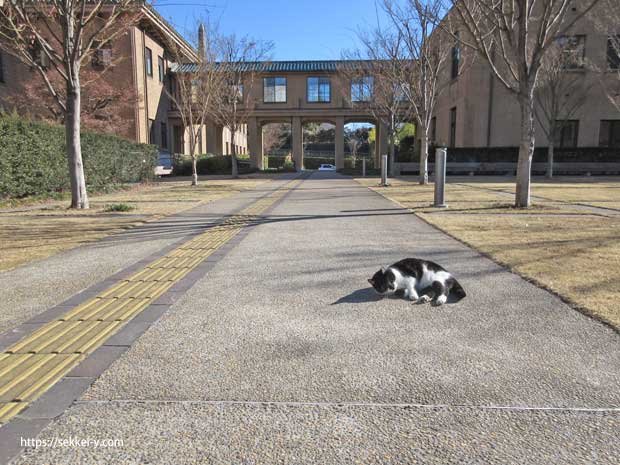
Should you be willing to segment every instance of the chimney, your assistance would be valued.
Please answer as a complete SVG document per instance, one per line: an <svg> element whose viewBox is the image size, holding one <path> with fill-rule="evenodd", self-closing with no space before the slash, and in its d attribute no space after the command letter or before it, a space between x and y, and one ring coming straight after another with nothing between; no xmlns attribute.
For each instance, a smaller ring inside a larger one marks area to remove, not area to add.
<svg viewBox="0 0 620 465"><path fill-rule="evenodd" d="M198 30L198 53L201 58L204 58L206 54L205 30L203 23L200 23Z"/></svg>

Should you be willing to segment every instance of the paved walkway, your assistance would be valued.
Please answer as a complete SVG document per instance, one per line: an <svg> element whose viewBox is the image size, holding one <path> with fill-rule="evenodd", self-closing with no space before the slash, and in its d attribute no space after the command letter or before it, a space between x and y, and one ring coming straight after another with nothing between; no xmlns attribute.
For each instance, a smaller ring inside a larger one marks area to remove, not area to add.
<svg viewBox="0 0 620 465"><path fill-rule="evenodd" d="M617 439L620 422L620 345L617 333L569 308L555 297L508 272L350 179L318 172L291 192L190 288L126 351L121 355L67 411L61 412L37 437L43 439L122 440L122 447L29 447L14 463L188 464L193 463L249 464L436 463L615 463L620 450ZM377 299L365 281L378 267L407 256L428 257L455 272L470 294L463 302L442 307L418 306L399 299ZM26 439L28 427L37 432L37 415L26 413L0 429L21 425ZM136 235L136 248L151 235Z"/></svg>

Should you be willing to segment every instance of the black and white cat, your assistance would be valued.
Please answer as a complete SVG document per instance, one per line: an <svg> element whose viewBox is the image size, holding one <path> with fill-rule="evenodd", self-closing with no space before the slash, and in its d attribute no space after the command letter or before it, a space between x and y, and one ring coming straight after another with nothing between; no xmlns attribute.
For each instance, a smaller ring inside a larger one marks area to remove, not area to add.
<svg viewBox="0 0 620 465"><path fill-rule="evenodd" d="M463 288L453 275L436 263L425 260L413 258L406 258L386 268L384 267L375 273L368 281L379 294L385 295L394 293L400 290L404 290L405 297L415 302L425 303L430 302L434 305L440 305L445 304L451 291L458 301L467 296Z"/></svg>

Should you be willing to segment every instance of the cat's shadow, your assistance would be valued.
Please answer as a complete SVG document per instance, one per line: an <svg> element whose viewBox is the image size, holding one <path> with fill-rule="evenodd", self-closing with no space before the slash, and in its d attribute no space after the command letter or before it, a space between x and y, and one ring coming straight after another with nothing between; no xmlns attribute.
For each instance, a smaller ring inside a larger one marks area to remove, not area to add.
<svg viewBox="0 0 620 465"><path fill-rule="evenodd" d="M403 291L398 291L394 294L386 296L378 295L372 287L368 287L354 291L347 295L340 298L331 304L332 305L347 303L377 302L383 299L404 299L404 295ZM458 300L452 293L448 298L447 304L452 304L457 302Z"/></svg>
<svg viewBox="0 0 620 465"><path fill-rule="evenodd" d="M359 289L347 295L340 298L336 301L331 304L332 305L347 303L353 303L376 302L381 300L385 297L376 293L372 287L365 288Z"/></svg>

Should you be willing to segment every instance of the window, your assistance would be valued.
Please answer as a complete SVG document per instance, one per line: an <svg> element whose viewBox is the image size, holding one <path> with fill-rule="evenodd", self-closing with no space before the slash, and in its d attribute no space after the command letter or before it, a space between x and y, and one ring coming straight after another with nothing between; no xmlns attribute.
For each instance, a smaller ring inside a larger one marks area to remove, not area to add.
<svg viewBox="0 0 620 465"><path fill-rule="evenodd" d="M450 110L450 141L449 146L451 147L455 147L456 145L456 125L457 111L456 107L455 107Z"/></svg>
<svg viewBox="0 0 620 465"><path fill-rule="evenodd" d="M155 132L155 121L149 118L148 122L149 138L148 143L150 144L154 144L156 143Z"/></svg>
<svg viewBox="0 0 620 465"><path fill-rule="evenodd" d="M164 80L165 72L164 61L162 57L158 57L158 70L159 82L163 82Z"/></svg>
<svg viewBox="0 0 620 465"><path fill-rule="evenodd" d="M307 80L307 98L308 102L331 102L331 86L330 79L326 77L308 77Z"/></svg>
<svg viewBox="0 0 620 465"><path fill-rule="evenodd" d="M436 139L436 117L432 117L431 121L430 136L430 141L433 145L435 143Z"/></svg>
<svg viewBox="0 0 620 465"><path fill-rule="evenodd" d="M620 70L620 35L608 37L607 46L607 58L608 68L611 70Z"/></svg>
<svg viewBox="0 0 620 465"><path fill-rule="evenodd" d="M167 131L167 125L164 121L159 124L161 125L160 144L160 145L162 149L166 149L168 148Z"/></svg>
<svg viewBox="0 0 620 465"><path fill-rule="evenodd" d="M151 77L153 76L153 69L152 52L150 48L146 47L145 48L145 66L147 75Z"/></svg>
<svg viewBox="0 0 620 465"><path fill-rule="evenodd" d="M451 78L456 79L459 74L459 69L461 57L461 51L459 39L459 33L457 32L455 33L456 41L452 49L451 54Z"/></svg>
<svg viewBox="0 0 620 465"><path fill-rule="evenodd" d="M374 83L374 78L371 76L363 76L365 77L357 78L353 79L351 83L351 102L367 102L372 99Z"/></svg>
<svg viewBox="0 0 620 465"><path fill-rule="evenodd" d="M569 69L579 69L584 67L585 55L585 35L573 35L569 36L562 36L557 39L564 55L564 68Z"/></svg>
<svg viewBox="0 0 620 465"><path fill-rule="evenodd" d="M599 146L604 147L620 147L620 120L602 120L600 127L599 142Z"/></svg>
<svg viewBox="0 0 620 465"><path fill-rule="evenodd" d="M4 69L2 52L0 49L0 83L4 83L5 82L4 75Z"/></svg>
<svg viewBox="0 0 620 465"><path fill-rule="evenodd" d="M285 77L274 77L272 78L264 78L264 103L285 103L287 100L287 81Z"/></svg>
<svg viewBox="0 0 620 465"><path fill-rule="evenodd" d="M556 131L554 143L556 147L577 147L578 140L579 120L567 120L565 121L557 121L558 128L560 128Z"/></svg>

